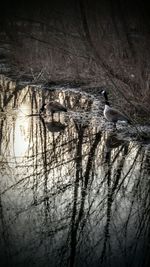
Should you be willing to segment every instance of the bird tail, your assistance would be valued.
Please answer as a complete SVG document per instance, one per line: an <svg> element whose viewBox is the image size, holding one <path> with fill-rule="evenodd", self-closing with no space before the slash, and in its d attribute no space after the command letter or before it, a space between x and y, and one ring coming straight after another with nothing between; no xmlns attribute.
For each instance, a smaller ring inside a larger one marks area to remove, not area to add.
<svg viewBox="0 0 150 267"><path fill-rule="evenodd" d="M63 110L65 112L67 112L67 108L64 107Z"/></svg>

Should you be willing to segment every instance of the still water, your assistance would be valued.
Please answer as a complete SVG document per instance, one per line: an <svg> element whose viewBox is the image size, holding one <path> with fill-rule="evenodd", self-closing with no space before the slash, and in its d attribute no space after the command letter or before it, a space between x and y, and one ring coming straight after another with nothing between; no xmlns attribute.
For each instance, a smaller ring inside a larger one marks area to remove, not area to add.
<svg viewBox="0 0 150 267"><path fill-rule="evenodd" d="M87 94L82 94L77 90L66 89L46 90L28 86L18 90L12 86L12 92L1 89L0 101L4 106L4 112L0 112L0 242L0 258L1 266L27 266L48 267L71 266L82 267L86 266L103 267L150 266L150 226L149 222L150 216L150 149L148 145L144 145L124 136L124 132L128 131L126 125L114 132L102 117L102 107L98 99ZM54 121L48 113L43 117L38 116L38 112L43 101L52 100L57 100L68 108L68 113L54 114Z"/></svg>

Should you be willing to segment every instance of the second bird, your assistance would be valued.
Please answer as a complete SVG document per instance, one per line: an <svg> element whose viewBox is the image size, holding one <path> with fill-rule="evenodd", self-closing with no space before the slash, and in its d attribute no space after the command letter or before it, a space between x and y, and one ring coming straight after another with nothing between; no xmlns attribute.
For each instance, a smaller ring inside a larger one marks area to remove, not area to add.
<svg viewBox="0 0 150 267"><path fill-rule="evenodd" d="M53 117L54 113L63 112L67 112L67 111L66 107L59 103L60 102L55 101L51 101L46 104L44 103L40 109L40 115L45 112L47 112L51 113L52 117L53 120Z"/></svg>
<svg viewBox="0 0 150 267"><path fill-rule="evenodd" d="M102 90L101 93L104 97L105 101L105 105L103 113L105 118L110 122L113 122L115 127L116 127L116 123L119 121L126 122L130 123L129 119L122 113L116 109L115 108L111 108L108 100L108 96L106 91L104 90Z"/></svg>

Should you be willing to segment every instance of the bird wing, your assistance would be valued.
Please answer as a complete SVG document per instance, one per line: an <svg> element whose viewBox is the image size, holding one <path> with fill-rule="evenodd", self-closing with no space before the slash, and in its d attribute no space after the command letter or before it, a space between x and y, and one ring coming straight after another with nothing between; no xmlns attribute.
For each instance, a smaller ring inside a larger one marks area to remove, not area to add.
<svg viewBox="0 0 150 267"><path fill-rule="evenodd" d="M110 108L107 112L107 116L111 115L109 116L114 117L114 121L115 119L115 117L117 122L117 120L128 121L128 118L121 112L113 108Z"/></svg>
<svg viewBox="0 0 150 267"><path fill-rule="evenodd" d="M54 111L67 111L66 107L63 106L63 105L56 101L52 101L48 103L49 110L50 109Z"/></svg>

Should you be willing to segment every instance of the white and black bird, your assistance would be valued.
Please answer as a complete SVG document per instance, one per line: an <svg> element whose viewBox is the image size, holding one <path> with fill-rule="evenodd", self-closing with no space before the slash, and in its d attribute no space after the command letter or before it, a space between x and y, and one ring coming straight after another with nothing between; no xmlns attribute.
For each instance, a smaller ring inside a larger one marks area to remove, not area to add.
<svg viewBox="0 0 150 267"><path fill-rule="evenodd" d="M129 119L121 112L114 108L110 107L110 104L109 104L107 92L104 90L102 90L101 93L104 97L105 101L105 105L103 113L106 120L115 124L114 125L116 128L116 124L118 121L125 122L126 122L130 124L131 123Z"/></svg>
<svg viewBox="0 0 150 267"><path fill-rule="evenodd" d="M53 117L54 113L67 112L67 108L58 102L56 101L51 101L46 104L45 102L40 109L39 114L42 115L42 114L48 112L46 113L51 113L52 117L53 120Z"/></svg>

